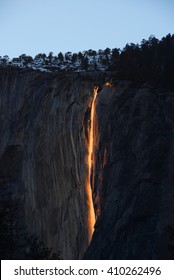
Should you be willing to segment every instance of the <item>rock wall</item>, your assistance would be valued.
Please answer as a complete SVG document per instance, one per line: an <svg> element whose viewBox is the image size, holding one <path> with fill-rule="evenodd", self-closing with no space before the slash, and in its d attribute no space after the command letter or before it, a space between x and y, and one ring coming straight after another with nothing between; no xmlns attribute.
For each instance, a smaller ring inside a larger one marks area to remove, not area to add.
<svg viewBox="0 0 174 280"><path fill-rule="evenodd" d="M88 248L88 239L86 197L84 184L87 168L85 164L86 144L88 137L88 127L91 99L95 83L107 79L107 74L82 74L41 73L34 70L0 69L0 210L5 206L8 210L8 217L12 217L15 223L12 233L16 244L10 243L7 252L7 258L24 258L28 249L25 237L36 236L56 253L60 251L61 258L66 259L99 259L170 259L174 253L173 239L174 233L174 177L173 173L174 155L174 92L156 89L147 84L139 87L133 83L124 81L116 82L111 86L101 86L96 102L97 124L99 130L95 152L95 166L93 170L93 196L95 209L98 217L93 238ZM3 235L0 239L3 245Z"/></svg>
<svg viewBox="0 0 174 280"><path fill-rule="evenodd" d="M1 198L5 190L14 202L13 196L15 195L17 207L15 211L15 216L19 224L14 228L18 237L14 238L19 241L21 250L13 248L8 258L25 258L24 253L27 250L25 242L25 236L37 236L40 241L43 241L46 247L52 248L55 253L60 252L60 257L64 259L76 259L81 258L87 247L88 243L87 238L85 194L84 187L86 172L86 166L84 163L84 159L86 151L85 143L84 118L85 113L88 109L87 100L90 101L90 96L93 92L93 87L91 83L87 82L77 74L67 75L59 74L43 73L29 70L5 69L1 69L0 76L0 167Z"/></svg>
<svg viewBox="0 0 174 280"><path fill-rule="evenodd" d="M96 154L97 159L94 191L95 202L101 213L97 221L94 234L89 247L84 257L86 259L169 259L173 257L174 215L174 175L173 171L174 159L174 92L167 91L153 88L147 84L138 88L136 85L124 81L115 83L113 87L104 87L102 91L98 94L98 101L97 108L99 123L99 148Z"/></svg>

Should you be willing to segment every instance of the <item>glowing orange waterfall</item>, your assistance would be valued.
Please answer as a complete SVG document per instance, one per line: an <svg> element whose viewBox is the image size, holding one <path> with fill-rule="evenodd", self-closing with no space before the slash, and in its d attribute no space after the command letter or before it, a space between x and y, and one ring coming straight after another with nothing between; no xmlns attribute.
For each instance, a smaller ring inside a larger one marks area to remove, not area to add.
<svg viewBox="0 0 174 280"><path fill-rule="evenodd" d="M94 90L94 95L93 100L91 106L90 122L89 131L88 136L89 134L88 146L87 144L88 152L87 158L88 172L86 182L86 186L87 204L87 208L88 212L87 215L88 235L88 240L90 243L94 229L95 219L95 215L92 197L91 175L91 174L94 161L94 150L95 136L94 129L95 109L95 99L96 101L98 87L95 87Z"/></svg>

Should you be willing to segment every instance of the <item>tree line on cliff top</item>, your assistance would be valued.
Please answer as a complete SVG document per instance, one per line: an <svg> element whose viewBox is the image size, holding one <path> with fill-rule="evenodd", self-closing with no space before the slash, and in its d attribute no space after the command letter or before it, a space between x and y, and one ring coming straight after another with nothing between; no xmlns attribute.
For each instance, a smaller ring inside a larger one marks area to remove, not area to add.
<svg viewBox="0 0 174 280"><path fill-rule="evenodd" d="M112 49L108 48L96 51L91 49L87 51L75 53L68 52L64 54L61 52L56 56L51 52L47 55L43 53L38 54L33 58L24 54L23 54L17 58L9 59L7 55L1 58L0 59L1 66L2 63L14 66L30 67L34 69L44 69L50 71L78 71L76 72L85 71L111 71L115 78L139 81L152 81L168 87L174 88L174 35L169 34L160 40L151 35L148 40L143 39L140 44L128 44L121 50L117 48Z"/></svg>

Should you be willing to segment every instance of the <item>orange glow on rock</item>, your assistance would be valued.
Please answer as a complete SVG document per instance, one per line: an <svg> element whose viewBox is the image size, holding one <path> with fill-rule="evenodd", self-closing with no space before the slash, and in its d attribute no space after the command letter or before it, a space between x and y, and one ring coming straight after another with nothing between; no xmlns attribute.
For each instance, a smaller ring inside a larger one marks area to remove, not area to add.
<svg viewBox="0 0 174 280"><path fill-rule="evenodd" d="M104 84L108 87L111 87L112 86L112 82L107 82Z"/></svg>
<svg viewBox="0 0 174 280"><path fill-rule="evenodd" d="M95 87L94 90L94 95L93 100L91 106L90 123L88 131L89 139L87 144L87 148L88 152L87 159L88 172L86 180L86 186L87 206L87 212L88 210L87 216L88 236L88 240L90 243L94 229L95 221L95 215L93 202L92 195L91 176L92 171L93 169L94 159L94 155L95 135L94 130L95 110L95 99L96 101L98 87Z"/></svg>

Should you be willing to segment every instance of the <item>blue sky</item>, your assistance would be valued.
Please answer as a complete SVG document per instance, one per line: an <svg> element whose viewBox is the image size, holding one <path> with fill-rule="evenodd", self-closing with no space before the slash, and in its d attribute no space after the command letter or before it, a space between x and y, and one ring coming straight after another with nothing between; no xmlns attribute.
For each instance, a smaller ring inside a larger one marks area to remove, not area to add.
<svg viewBox="0 0 174 280"><path fill-rule="evenodd" d="M23 53L34 56L38 53L44 53L48 54L51 50L56 55L61 51L65 53L66 51L76 52L91 49L104 49L107 47L112 48L116 47L123 48L126 43L140 43L142 39L148 39L149 35L154 35L159 39L169 33L174 34L174 0L0 0L0 56L7 55L11 57L16 57Z"/></svg>

